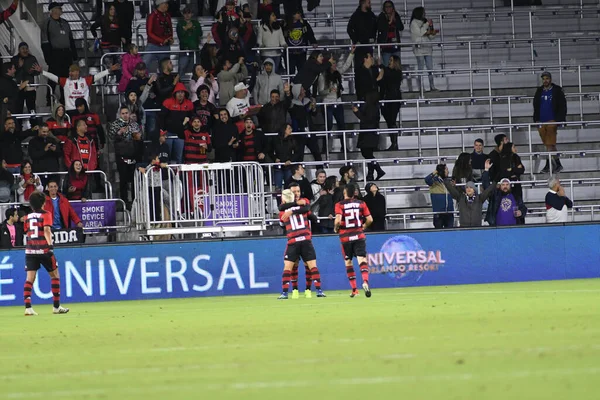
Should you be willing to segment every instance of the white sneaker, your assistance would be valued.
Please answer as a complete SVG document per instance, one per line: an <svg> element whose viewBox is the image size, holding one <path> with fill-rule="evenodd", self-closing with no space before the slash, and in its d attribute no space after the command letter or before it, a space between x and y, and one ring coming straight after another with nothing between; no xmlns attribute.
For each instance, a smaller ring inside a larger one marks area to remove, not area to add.
<svg viewBox="0 0 600 400"><path fill-rule="evenodd" d="M38 314L31 308L26 308L25 311L24 315L27 316L37 316Z"/></svg>
<svg viewBox="0 0 600 400"><path fill-rule="evenodd" d="M65 314L69 312L70 310L69 308L65 308L61 306L57 307L59 308L53 308L53 314Z"/></svg>

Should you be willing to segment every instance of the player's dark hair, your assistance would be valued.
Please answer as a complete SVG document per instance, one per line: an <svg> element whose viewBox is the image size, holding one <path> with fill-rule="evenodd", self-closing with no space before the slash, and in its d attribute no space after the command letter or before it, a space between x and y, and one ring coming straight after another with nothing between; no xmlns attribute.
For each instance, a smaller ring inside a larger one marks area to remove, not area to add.
<svg viewBox="0 0 600 400"><path fill-rule="evenodd" d="M13 207L9 207L5 212L5 217L7 220L15 214L16 211L17 213L17 209Z"/></svg>
<svg viewBox="0 0 600 400"><path fill-rule="evenodd" d="M300 187L300 185L298 183L294 182L293 182L289 184L287 188L290 189L293 187Z"/></svg>
<svg viewBox="0 0 600 400"><path fill-rule="evenodd" d="M344 188L344 189L346 193L349 198L354 198L357 190L357 186L353 183L347 183Z"/></svg>
<svg viewBox="0 0 600 400"><path fill-rule="evenodd" d="M44 194L38 191L35 191L30 195L29 202L33 210L37 212L41 211L45 203L46 197Z"/></svg>

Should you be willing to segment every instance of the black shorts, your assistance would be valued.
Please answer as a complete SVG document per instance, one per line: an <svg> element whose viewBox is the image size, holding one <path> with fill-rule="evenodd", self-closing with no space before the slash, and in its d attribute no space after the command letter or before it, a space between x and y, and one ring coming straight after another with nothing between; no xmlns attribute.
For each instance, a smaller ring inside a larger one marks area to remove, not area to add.
<svg viewBox="0 0 600 400"><path fill-rule="evenodd" d="M366 239L361 239L359 240L342 243L342 252L345 260L351 260L355 257L367 257L366 248Z"/></svg>
<svg viewBox="0 0 600 400"><path fill-rule="evenodd" d="M286 261L290 261L295 263L300 258L306 263L310 261L316 260L316 253L313 245L311 240L304 241L298 242L292 244L288 244L286 248L284 259Z"/></svg>
<svg viewBox="0 0 600 400"><path fill-rule="evenodd" d="M57 269L57 264L55 256L52 254L43 254L37 255L27 254L25 258L26 266L26 271L38 271L42 265L49 273Z"/></svg>

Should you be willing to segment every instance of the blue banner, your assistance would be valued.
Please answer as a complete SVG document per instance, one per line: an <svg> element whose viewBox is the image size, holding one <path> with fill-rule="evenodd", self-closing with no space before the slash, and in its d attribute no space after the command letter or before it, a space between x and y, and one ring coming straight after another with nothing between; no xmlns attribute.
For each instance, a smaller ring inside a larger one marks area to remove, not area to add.
<svg viewBox="0 0 600 400"><path fill-rule="evenodd" d="M373 288L465 284L600 277L600 233L597 225L570 225L533 227L369 234L367 238L368 260L371 274L370 283ZM280 292L285 239L281 238L131 244L121 245L64 247L55 249L61 275L61 293L64 302L106 301L271 293ZM333 235L313 238L324 290L349 290L339 239ZM0 305L21 305L25 275L23 250L0 251ZM48 275L42 268L34 286L33 304L52 302ZM301 265L299 282L302 289L304 269Z"/></svg>

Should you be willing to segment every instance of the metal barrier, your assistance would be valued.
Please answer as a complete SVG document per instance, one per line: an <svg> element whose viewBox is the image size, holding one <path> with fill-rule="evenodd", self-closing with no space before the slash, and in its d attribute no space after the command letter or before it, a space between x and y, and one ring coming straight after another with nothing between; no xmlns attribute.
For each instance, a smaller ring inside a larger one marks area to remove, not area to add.
<svg viewBox="0 0 600 400"><path fill-rule="evenodd" d="M258 163L215 163L208 164L170 165L166 168L152 167L144 171L136 171L134 184L136 193L135 207L137 228L145 231L148 236L214 233L222 235L229 232L242 232L261 231L265 229L265 211L264 180L262 168Z"/></svg>

